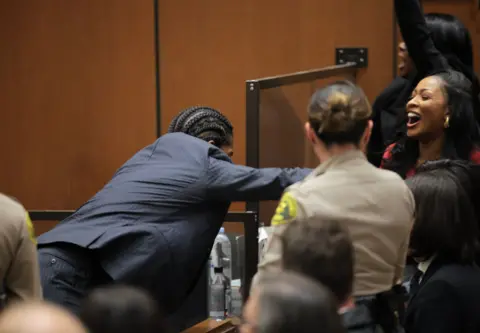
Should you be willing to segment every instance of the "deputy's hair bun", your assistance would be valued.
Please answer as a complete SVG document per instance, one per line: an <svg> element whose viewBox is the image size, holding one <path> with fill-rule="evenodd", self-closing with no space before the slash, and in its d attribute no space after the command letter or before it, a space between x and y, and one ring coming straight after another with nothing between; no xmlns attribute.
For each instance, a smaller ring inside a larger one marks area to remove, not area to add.
<svg viewBox="0 0 480 333"><path fill-rule="evenodd" d="M329 110L334 114L334 113L343 112L348 114L349 113L350 105L350 96L342 92L338 91L336 91L330 95L327 101Z"/></svg>
<svg viewBox="0 0 480 333"><path fill-rule="evenodd" d="M367 99L363 92L359 87L348 81L339 81L316 91L313 95L309 107L309 120L310 124L317 134L328 133L330 134L335 133L348 132L360 122L362 126L365 126L364 122L371 116L371 109Z"/></svg>

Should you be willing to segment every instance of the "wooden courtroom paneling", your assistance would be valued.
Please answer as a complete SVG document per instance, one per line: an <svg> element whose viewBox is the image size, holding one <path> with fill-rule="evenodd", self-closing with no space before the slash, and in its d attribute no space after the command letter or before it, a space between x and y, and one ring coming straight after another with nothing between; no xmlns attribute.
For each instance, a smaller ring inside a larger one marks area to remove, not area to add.
<svg viewBox="0 0 480 333"><path fill-rule="evenodd" d="M63 0L24 0L20 1L3 1L0 7L0 143L1 160L0 171L0 191L15 196L29 209L75 209L102 187L118 167L137 150L155 139L156 117L154 23L154 7L152 1L106 0L67 1ZM36 229L44 231L46 223Z"/></svg>
<svg viewBox="0 0 480 333"><path fill-rule="evenodd" d="M392 67L393 63L392 44L393 40L392 1L359 0L261 0L226 1L214 0L199 1L191 0L159 0L160 59L162 127L164 131L175 114L186 107L197 104L206 104L219 109L231 119L235 128L235 149L234 162L244 164L246 155L245 146L245 80L260 77L316 68L334 64L335 47L361 46L369 48L369 67L360 74L359 82L372 100L392 79ZM296 140L292 139L287 131L276 144L280 146L287 146ZM301 131L301 123L287 119L278 119L290 123L294 132ZM233 205L234 210L241 209L243 205ZM306 108L307 102L303 101L302 111Z"/></svg>

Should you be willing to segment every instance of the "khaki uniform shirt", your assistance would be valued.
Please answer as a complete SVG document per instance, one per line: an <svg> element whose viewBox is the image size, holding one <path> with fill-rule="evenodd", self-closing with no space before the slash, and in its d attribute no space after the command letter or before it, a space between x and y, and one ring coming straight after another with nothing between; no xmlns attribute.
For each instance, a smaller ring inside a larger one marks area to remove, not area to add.
<svg viewBox="0 0 480 333"><path fill-rule="evenodd" d="M19 203L0 193L0 283L9 300L20 299L20 300L37 299L41 299L42 295L36 245L33 236L31 228L31 222L26 211Z"/></svg>
<svg viewBox="0 0 480 333"><path fill-rule="evenodd" d="M393 172L376 168L367 161L363 153L359 151L351 151L332 158L319 166L304 180L289 187L284 193L272 222L273 230L255 280L266 270L279 269L281 264L281 244L279 238L286 224L294 220L298 221L314 219L321 223L324 219L337 220L349 230L354 245L355 257L355 267L354 296L369 295L388 290L402 278L407 253L409 236L413 224L415 206L412 193L401 178Z"/></svg>

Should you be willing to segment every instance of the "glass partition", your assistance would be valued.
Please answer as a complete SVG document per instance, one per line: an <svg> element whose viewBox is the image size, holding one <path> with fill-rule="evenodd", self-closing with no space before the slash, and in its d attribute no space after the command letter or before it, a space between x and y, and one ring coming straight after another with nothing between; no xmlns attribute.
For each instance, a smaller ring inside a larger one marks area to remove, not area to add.
<svg viewBox="0 0 480 333"><path fill-rule="evenodd" d="M269 78L247 81L247 165L254 167L280 167L284 168L297 167L305 167L314 168L319 164L304 134L304 125L307 119L307 108L311 95L319 88L337 80L344 79L355 80L356 68L353 63L341 66L329 67L317 70L290 74ZM259 212L259 222L268 226L278 202L269 202L249 202L246 210Z"/></svg>

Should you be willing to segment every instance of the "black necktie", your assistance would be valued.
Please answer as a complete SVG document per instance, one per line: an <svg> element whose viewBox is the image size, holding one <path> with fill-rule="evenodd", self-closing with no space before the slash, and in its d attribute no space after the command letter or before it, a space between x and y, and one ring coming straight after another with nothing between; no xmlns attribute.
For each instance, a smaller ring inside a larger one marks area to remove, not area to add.
<svg viewBox="0 0 480 333"><path fill-rule="evenodd" d="M415 295L417 292L419 288L421 279L423 275L423 273L421 270L417 269L410 282L410 293L409 291L410 296Z"/></svg>

